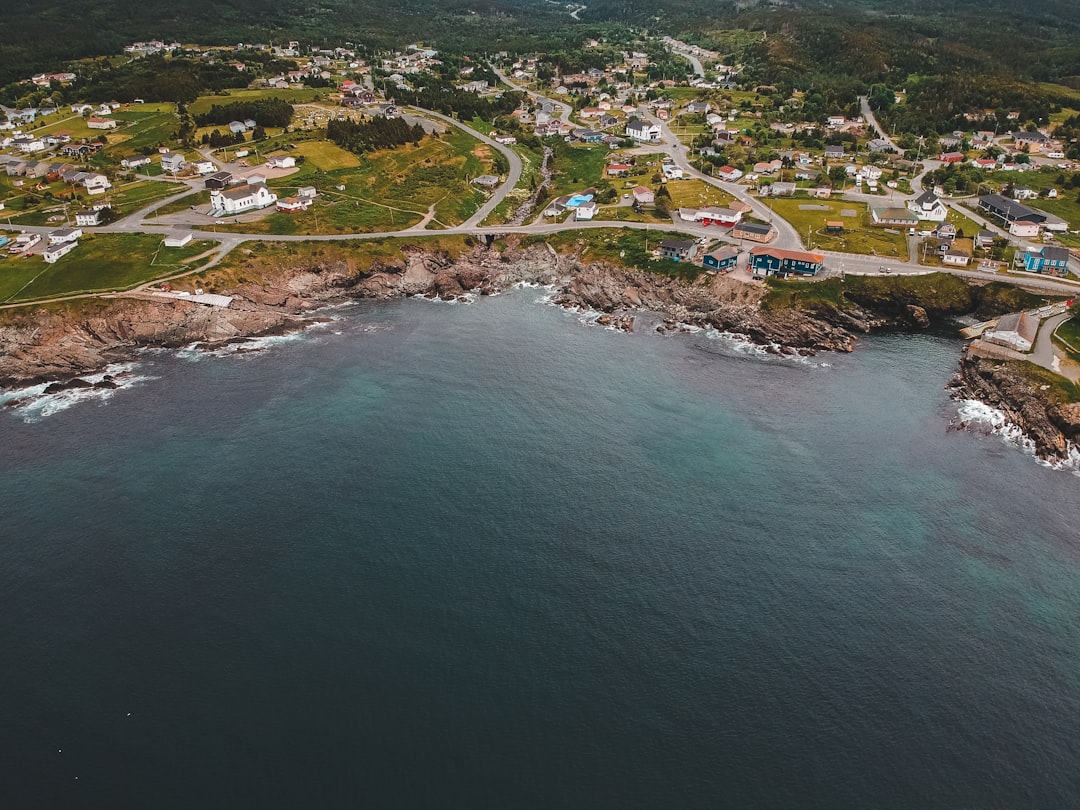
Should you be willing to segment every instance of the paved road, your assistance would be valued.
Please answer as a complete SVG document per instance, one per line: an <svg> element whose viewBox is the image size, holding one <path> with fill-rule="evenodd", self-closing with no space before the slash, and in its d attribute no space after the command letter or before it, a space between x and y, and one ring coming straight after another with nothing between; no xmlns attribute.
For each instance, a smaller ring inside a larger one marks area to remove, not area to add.
<svg viewBox="0 0 1080 810"><path fill-rule="evenodd" d="M904 152L902 151L879 124L870 107L867 96L860 96L859 100L862 114L867 122L877 133L879 137L887 141L893 149L900 153Z"/></svg>

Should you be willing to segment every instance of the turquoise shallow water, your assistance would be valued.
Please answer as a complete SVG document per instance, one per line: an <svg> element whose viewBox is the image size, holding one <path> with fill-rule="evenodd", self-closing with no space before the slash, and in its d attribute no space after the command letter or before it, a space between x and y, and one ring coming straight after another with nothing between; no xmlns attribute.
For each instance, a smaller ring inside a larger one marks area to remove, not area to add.
<svg viewBox="0 0 1080 810"><path fill-rule="evenodd" d="M528 290L458 306L407 301L337 310L335 323L252 355L147 355L135 387L42 417L42 405L0 411L0 643L0 794L11 807L1052 807L1080 803L1080 509L1075 475L1047 469L998 437L946 430L957 409L942 388L954 369L958 344L932 335L867 339L854 355L798 361L763 357L701 334L666 338L604 331L536 301L540 291Z"/></svg>

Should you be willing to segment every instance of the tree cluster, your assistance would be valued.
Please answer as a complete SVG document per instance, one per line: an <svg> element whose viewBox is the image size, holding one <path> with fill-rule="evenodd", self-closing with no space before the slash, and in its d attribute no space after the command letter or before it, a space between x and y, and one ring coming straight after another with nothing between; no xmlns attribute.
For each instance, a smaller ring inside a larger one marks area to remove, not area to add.
<svg viewBox="0 0 1080 810"><path fill-rule="evenodd" d="M249 101L241 101L220 105L213 105L208 112L194 116L195 123L201 127L216 125L224 125L236 120L254 119L260 126L283 128L290 124L293 114L293 106L283 99L269 98Z"/></svg>
<svg viewBox="0 0 1080 810"><path fill-rule="evenodd" d="M403 118L386 118L380 117L360 122L345 120L330 120L327 126L327 138L337 145L356 153L363 153L374 150L394 148L412 142L417 145L425 133L421 124L409 125Z"/></svg>

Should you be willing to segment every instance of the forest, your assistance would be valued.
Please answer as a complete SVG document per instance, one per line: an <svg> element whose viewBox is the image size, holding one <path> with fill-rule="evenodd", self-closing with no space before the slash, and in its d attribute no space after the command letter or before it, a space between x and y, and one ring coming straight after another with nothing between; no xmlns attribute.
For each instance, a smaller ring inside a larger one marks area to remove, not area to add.
<svg viewBox="0 0 1080 810"><path fill-rule="evenodd" d="M341 147L358 154L376 150L394 148L411 142L417 145L426 133L420 124L411 125L401 118L390 118L378 117L359 122L347 120L330 120L327 125L327 139Z"/></svg>
<svg viewBox="0 0 1080 810"><path fill-rule="evenodd" d="M227 124L235 120L254 119L260 126L283 128L289 126L293 113L293 106L282 99L268 98L245 101L238 101L222 105L214 104L208 112L194 116L195 123L200 127Z"/></svg>

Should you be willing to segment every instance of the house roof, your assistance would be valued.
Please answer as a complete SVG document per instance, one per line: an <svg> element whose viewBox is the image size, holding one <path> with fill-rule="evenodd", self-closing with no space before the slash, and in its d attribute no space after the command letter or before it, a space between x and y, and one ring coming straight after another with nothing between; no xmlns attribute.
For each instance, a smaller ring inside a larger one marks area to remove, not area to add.
<svg viewBox="0 0 1080 810"><path fill-rule="evenodd" d="M818 263L823 262L825 257L821 254L790 250L765 246L756 246L749 251L752 256L765 255L784 260Z"/></svg>
<svg viewBox="0 0 1080 810"><path fill-rule="evenodd" d="M767 224L748 222L742 222L736 226L734 230L739 231L752 233L760 235L766 235L772 232L774 226Z"/></svg>
<svg viewBox="0 0 1080 810"><path fill-rule="evenodd" d="M661 248L666 248L674 250L688 250L694 247L695 243L693 240L675 240L665 239L667 240L662 240L660 244Z"/></svg>
<svg viewBox="0 0 1080 810"><path fill-rule="evenodd" d="M1029 220L1035 222L1045 222L1046 216L1018 202L998 194L980 196L980 204L1002 211L1005 218L1010 221Z"/></svg>
<svg viewBox="0 0 1080 810"><path fill-rule="evenodd" d="M729 260L738 256L738 249L733 246L723 246L707 254L707 256L712 258L719 262Z"/></svg>
<svg viewBox="0 0 1080 810"><path fill-rule="evenodd" d="M932 207L938 205L939 199L933 191L928 190L923 192L920 196L915 199L915 204L923 207L928 206Z"/></svg>
<svg viewBox="0 0 1080 810"><path fill-rule="evenodd" d="M898 220L906 222L912 222L917 221L917 218L905 208L899 208L894 207L890 208L873 208L872 210L876 219L881 220Z"/></svg>
<svg viewBox="0 0 1080 810"><path fill-rule="evenodd" d="M1001 317L993 331L997 333L1015 333L1030 343L1034 342L1038 329L1039 321L1029 316L1025 312L1008 314Z"/></svg>
<svg viewBox="0 0 1080 810"><path fill-rule="evenodd" d="M1043 247L1041 253L1043 258L1053 261L1061 261L1068 262L1070 255L1068 249L1059 247Z"/></svg>

